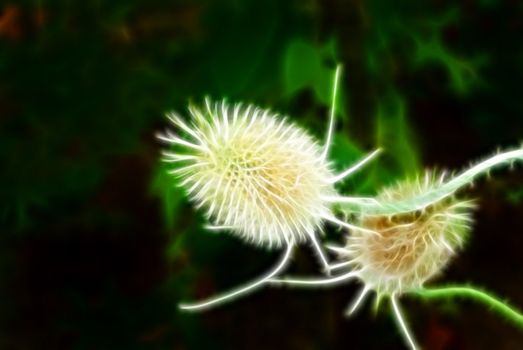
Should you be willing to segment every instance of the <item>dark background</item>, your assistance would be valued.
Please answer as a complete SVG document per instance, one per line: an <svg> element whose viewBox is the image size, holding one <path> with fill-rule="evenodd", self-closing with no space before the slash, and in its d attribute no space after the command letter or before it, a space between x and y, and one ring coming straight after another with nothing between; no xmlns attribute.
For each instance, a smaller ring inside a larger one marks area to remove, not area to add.
<svg viewBox="0 0 523 350"><path fill-rule="evenodd" d="M344 63L338 132L332 158L340 168L379 145L387 150L375 163L346 183L345 193L373 194L385 185L429 167L460 169L500 148L516 147L523 137L523 44L523 2L514 0L410 1L275 0L129 1L8 1L0 4L0 349L406 349L386 303L375 316L369 302L353 319L345 319L342 313L356 291L356 284L313 290L268 288L203 314L182 314L176 308L177 302L207 296L258 276L277 259L278 252L268 252L246 245L231 236L208 233L201 228L201 214L194 211L158 162L160 146L153 134L168 125L163 112L173 109L185 114L188 101L200 103L204 96L257 103L285 113L320 137L324 135L333 72L336 62ZM479 199L480 206L469 245L433 285L457 281L483 287L522 307L523 171L520 163L514 170L500 169L462 194ZM481 306L466 301L423 303L407 295L401 300L418 342L428 349L522 349L523 332ZM289 273L318 274L318 268L309 247L304 247L294 261ZM330 240L339 240L339 233L329 229Z"/></svg>

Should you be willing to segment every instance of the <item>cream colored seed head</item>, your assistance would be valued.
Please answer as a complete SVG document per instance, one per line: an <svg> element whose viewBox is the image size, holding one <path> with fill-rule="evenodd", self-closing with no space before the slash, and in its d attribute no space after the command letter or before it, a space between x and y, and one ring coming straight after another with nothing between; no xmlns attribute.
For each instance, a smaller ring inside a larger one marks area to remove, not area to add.
<svg viewBox="0 0 523 350"><path fill-rule="evenodd" d="M323 199L334 194L333 184L327 180L333 177L330 165L322 156L322 148L304 130L273 113L250 105L245 107L240 105L230 106L224 101L212 105L207 99L205 111L195 107L189 107L192 120L187 124L174 114L168 115L172 122L185 134L185 138L175 136L168 132L161 138L176 145L176 152L164 152L164 161L175 162L177 166L172 173L179 175L181 185L185 188L197 207L205 209L207 218L216 226L225 227L231 232L249 242L269 247L279 247L286 243L303 241L321 225L322 217L330 213L330 204Z"/></svg>
<svg viewBox="0 0 523 350"><path fill-rule="evenodd" d="M474 204L469 200L459 200L453 197L447 197L419 211L388 216L374 215L363 215L360 219L359 225L378 233L372 234L355 230L352 236L348 238L344 259L350 259L354 264L359 278L365 283L366 289L377 291L378 295L391 295L421 287L425 282L441 272L456 252L465 242L470 231L471 214ZM440 185L443 180L427 173L426 178L413 181L406 181L385 190L376 199L381 202L411 198L431 190Z"/></svg>

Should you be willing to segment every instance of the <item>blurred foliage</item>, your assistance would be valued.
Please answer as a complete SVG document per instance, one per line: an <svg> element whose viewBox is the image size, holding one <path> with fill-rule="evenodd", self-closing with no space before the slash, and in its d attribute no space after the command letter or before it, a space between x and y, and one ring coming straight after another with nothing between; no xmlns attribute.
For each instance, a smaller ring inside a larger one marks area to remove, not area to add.
<svg viewBox="0 0 523 350"><path fill-rule="evenodd" d="M91 263L68 261L81 253L81 245L58 244L93 239L92 250L84 254L88 262L106 257L108 264L133 263L137 258L124 255L126 244L139 246L132 253L158 249L161 255L145 255L131 272L146 281L150 274L160 276L141 292L118 287L112 279L129 272L106 272L108 281L83 276L103 292L87 292L64 277L48 287L49 296L61 295L65 319L49 311L49 333L71 340L72 347L57 345L52 348L167 349L173 344L185 344L187 348L228 348L224 339L200 323L201 319L176 312L175 301L206 295L248 278L274 260L274 255L246 247L229 235L204 232L202 214L195 211L158 159L161 146L152 136L168 124L162 114L172 109L185 116L188 100L199 104L204 96L257 104L285 114L322 140L331 103L334 67L338 61L345 67L337 106L338 122L331 157L337 169L343 169L378 146L386 150L378 159L339 187L348 193L371 194L385 184L416 172L425 164L456 165L473 154L483 154L496 145L509 145L521 138L523 106L518 86L523 78L523 49L515 44L523 32L522 6L494 0L448 3L438 2L330 1L227 0L73 1L19 0L0 4L0 182L0 224L5 255L2 265L28 260L40 265L38 251L62 247L50 258L63 263L40 266L44 271L22 268L3 278L15 286L4 293L7 297L40 292L41 285L28 289L20 281ZM12 342L29 349L49 334L44 333L29 340L16 334L30 333L33 326L9 322L17 317L31 318L37 312L19 313L16 307L27 302L16 298L2 313L10 331L3 331L7 349ZM506 190L511 201L521 202L521 191ZM98 305L100 313L93 312L91 305Z"/></svg>
<svg viewBox="0 0 523 350"><path fill-rule="evenodd" d="M176 185L175 177L168 172L171 170L166 163L160 162L154 172L155 173L151 185L151 190L152 194L159 197L163 205L163 210L162 214L165 219L166 228L170 231L175 229L179 211L179 207L184 199L184 194L182 189Z"/></svg>
<svg viewBox="0 0 523 350"><path fill-rule="evenodd" d="M302 90L306 89L314 92L314 96L317 102L325 106L331 106L332 102L333 72L331 68L325 65L325 62L336 62L337 58L334 39L322 46L315 45L313 42L308 42L301 38L289 41L284 55L283 70L283 98L292 98ZM338 113L344 115L343 111L338 110ZM344 107L341 103L339 107ZM338 95L342 95L341 91Z"/></svg>

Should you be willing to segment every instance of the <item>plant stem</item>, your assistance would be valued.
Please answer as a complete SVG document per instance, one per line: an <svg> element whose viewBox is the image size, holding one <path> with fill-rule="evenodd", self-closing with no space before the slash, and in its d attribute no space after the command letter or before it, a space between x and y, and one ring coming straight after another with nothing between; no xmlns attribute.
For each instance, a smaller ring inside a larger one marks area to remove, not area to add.
<svg viewBox="0 0 523 350"><path fill-rule="evenodd" d="M523 315L520 311L499 299L492 294L478 289L466 286L445 286L445 287L414 290L412 293L424 299L450 298L457 297L462 297L477 301L489 307L493 311L505 317L517 326L523 329Z"/></svg>

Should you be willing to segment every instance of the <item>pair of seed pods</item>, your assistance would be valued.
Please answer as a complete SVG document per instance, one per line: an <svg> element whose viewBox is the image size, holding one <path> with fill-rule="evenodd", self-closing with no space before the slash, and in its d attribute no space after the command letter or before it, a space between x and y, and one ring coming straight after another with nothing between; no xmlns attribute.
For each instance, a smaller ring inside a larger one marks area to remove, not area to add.
<svg viewBox="0 0 523 350"><path fill-rule="evenodd" d="M178 184L186 190L188 197L198 209L204 210L209 223L208 230L223 230L247 242L270 249L284 248L283 258L274 268L255 281L228 292L197 303L183 303L179 305L182 310L201 311L248 293L265 284L287 284L299 286L312 286L334 284L352 279L359 279L365 285L348 310L349 315L355 311L370 291L376 291L378 303L381 296L390 297L395 315L408 343L413 348L417 348L404 321L397 300L398 296L411 289L422 288L425 282L440 272L465 241L470 230L472 201L455 198L455 192L495 166L507 164L523 157L522 148L498 154L449 179L445 175L427 172L423 177L401 182L382 191L374 198L345 196L338 193L334 186L362 168L382 151L377 149L344 171L336 173L328 157L335 125L335 105L341 66L337 66L334 78L332 100L326 138L322 145L303 129L267 109L262 109L252 105L230 105L223 101L214 103L207 99L203 108L189 106L191 120L186 122L173 112L166 115L176 128L176 133L168 130L156 136L170 146L163 153L162 160L174 165L170 173L178 177ZM296 246L304 242L312 243L324 271L330 276L319 280L277 278L287 265ZM324 220L352 231L344 247L327 247L339 255L341 262L330 264L318 238ZM336 209L356 219L351 223L336 217ZM347 268L346 274L330 275Z"/></svg>

